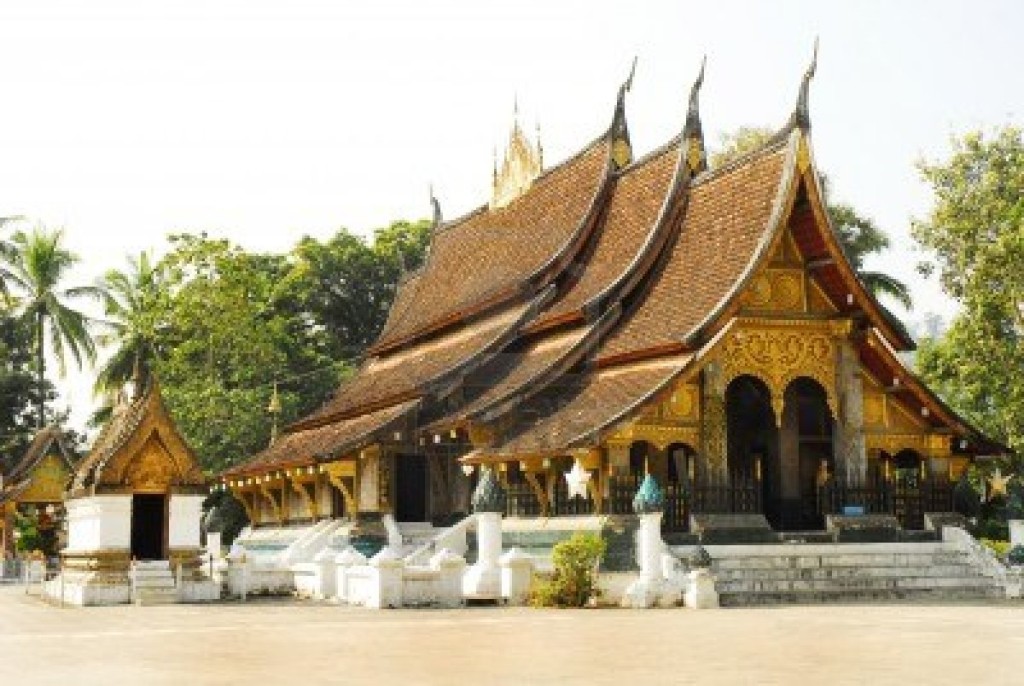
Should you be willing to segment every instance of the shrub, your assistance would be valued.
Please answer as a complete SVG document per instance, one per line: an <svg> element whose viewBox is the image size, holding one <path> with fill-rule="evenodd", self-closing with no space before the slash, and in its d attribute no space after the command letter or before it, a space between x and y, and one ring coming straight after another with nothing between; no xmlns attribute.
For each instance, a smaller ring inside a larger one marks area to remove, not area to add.
<svg viewBox="0 0 1024 686"><path fill-rule="evenodd" d="M1024 546L1018 545L1011 549L1007 555L1008 562L1012 565L1024 565Z"/></svg>
<svg viewBox="0 0 1024 686"><path fill-rule="evenodd" d="M980 541L983 545L990 549L999 559L1005 559L1010 549L1010 542L1003 540L998 540L986 538L981 538Z"/></svg>
<svg viewBox="0 0 1024 686"><path fill-rule="evenodd" d="M598 564L603 557L607 544L599 535L576 532L571 538L554 545L553 552L554 575L548 580L539 580L531 591L530 603L536 607L583 607L589 599L597 594L596 583Z"/></svg>

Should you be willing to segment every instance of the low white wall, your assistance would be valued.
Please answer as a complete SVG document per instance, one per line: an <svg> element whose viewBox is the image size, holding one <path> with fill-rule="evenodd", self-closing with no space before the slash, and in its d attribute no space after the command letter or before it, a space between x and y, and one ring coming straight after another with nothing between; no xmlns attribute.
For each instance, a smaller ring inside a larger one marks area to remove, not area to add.
<svg viewBox="0 0 1024 686"><path fill-rule="evenodd" d="M170 548L199 548L201 544L200 537L201 527L203 495L185 495L171 494L169 501L168 539Z"/></svg>
<svg viewBox="0 0 1024 686"><path fill-rule="evenodd" d="M102 495L68 500L66 505L68 528L67 552L86 552L100 550L108 550L129 549L131 544L131 511L132 499L131 495Z"/></svg>

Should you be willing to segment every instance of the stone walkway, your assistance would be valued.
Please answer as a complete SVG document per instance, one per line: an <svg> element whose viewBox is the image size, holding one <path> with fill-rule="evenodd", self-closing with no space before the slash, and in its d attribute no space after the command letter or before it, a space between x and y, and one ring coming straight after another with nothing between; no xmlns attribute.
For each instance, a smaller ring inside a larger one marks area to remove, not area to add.
<svg viewBox="0 0 1024 686"><path fill-rule="evenodd" d="M459 611L371 611L292 601L262 601L205 606L184 606L57 609L25 595L21 588L0 586L0 684L300 684L334 683L357 684L712 684L1021 684L1024 680L1019 656L1024 654L1024 604L960 605L827 606L689 611L474 609Z"/></svg>

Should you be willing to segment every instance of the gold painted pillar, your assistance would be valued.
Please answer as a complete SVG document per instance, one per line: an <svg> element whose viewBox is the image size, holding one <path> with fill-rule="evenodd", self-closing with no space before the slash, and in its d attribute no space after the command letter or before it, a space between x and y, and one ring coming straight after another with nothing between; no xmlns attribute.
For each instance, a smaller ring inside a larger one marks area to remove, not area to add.
<svg viewBox="0 0 1024 686"><path fill-rule="evenodd" d="M839 400L838 416L833 416L833 452L837 474L844 476L848 483L864 483L867 477L867 454L864 433L864 412L863 381L857 353L849 338L837 338L837 381Z"/></svg>
<svg viewBox="0 0 1024 686"><path fill-rule="evenodd" d="M724 484L727 480L727 418L725 392L720 362L714 361L707 364L702 373L701 406L701 444L698 458L700 469L705 474L705 480Z"/></svg>

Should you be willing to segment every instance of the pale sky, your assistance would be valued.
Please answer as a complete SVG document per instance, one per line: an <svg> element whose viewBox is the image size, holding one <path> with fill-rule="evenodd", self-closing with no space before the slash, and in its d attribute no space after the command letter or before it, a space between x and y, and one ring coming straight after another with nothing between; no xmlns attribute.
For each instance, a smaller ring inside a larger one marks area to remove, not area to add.
<svg viewBox="0 0 1024 686"><path fill-rule="evenodd" d="M69 247L84 258L77 278L88 282L143 248L163 252L167 232L206 230L254 250L287 250L303 233L325 238L341 225L364 234L395 219L429 216L427 188L432 182L448 218L466 212L488 198L493 147L505 140L516 96L525 126L540 122L547 163L558 162L607 127L617 88L635 55L640 59L627 110L635 147L642 154L680 130L687 92L703 55L708 57L701 112L709 142L741 125L781 125L789 114L816 35L822 44L810 101L817 162L831 177L835 195L876 220L892 236L894 251L874 265L911 283L916 304L911 323L929 312L952 313L936 284L918 278L909 233L910 218L927 212L931 195L914 170L915 159L944 155L952 133L1021 122L1024 61L1019 42L1024 3L1006 2L543 2L380 2L218 0L106 1L0 1L0 215L23 214L66 229ZM91 368L57 381L79 427L92 409Z"/></svg>

